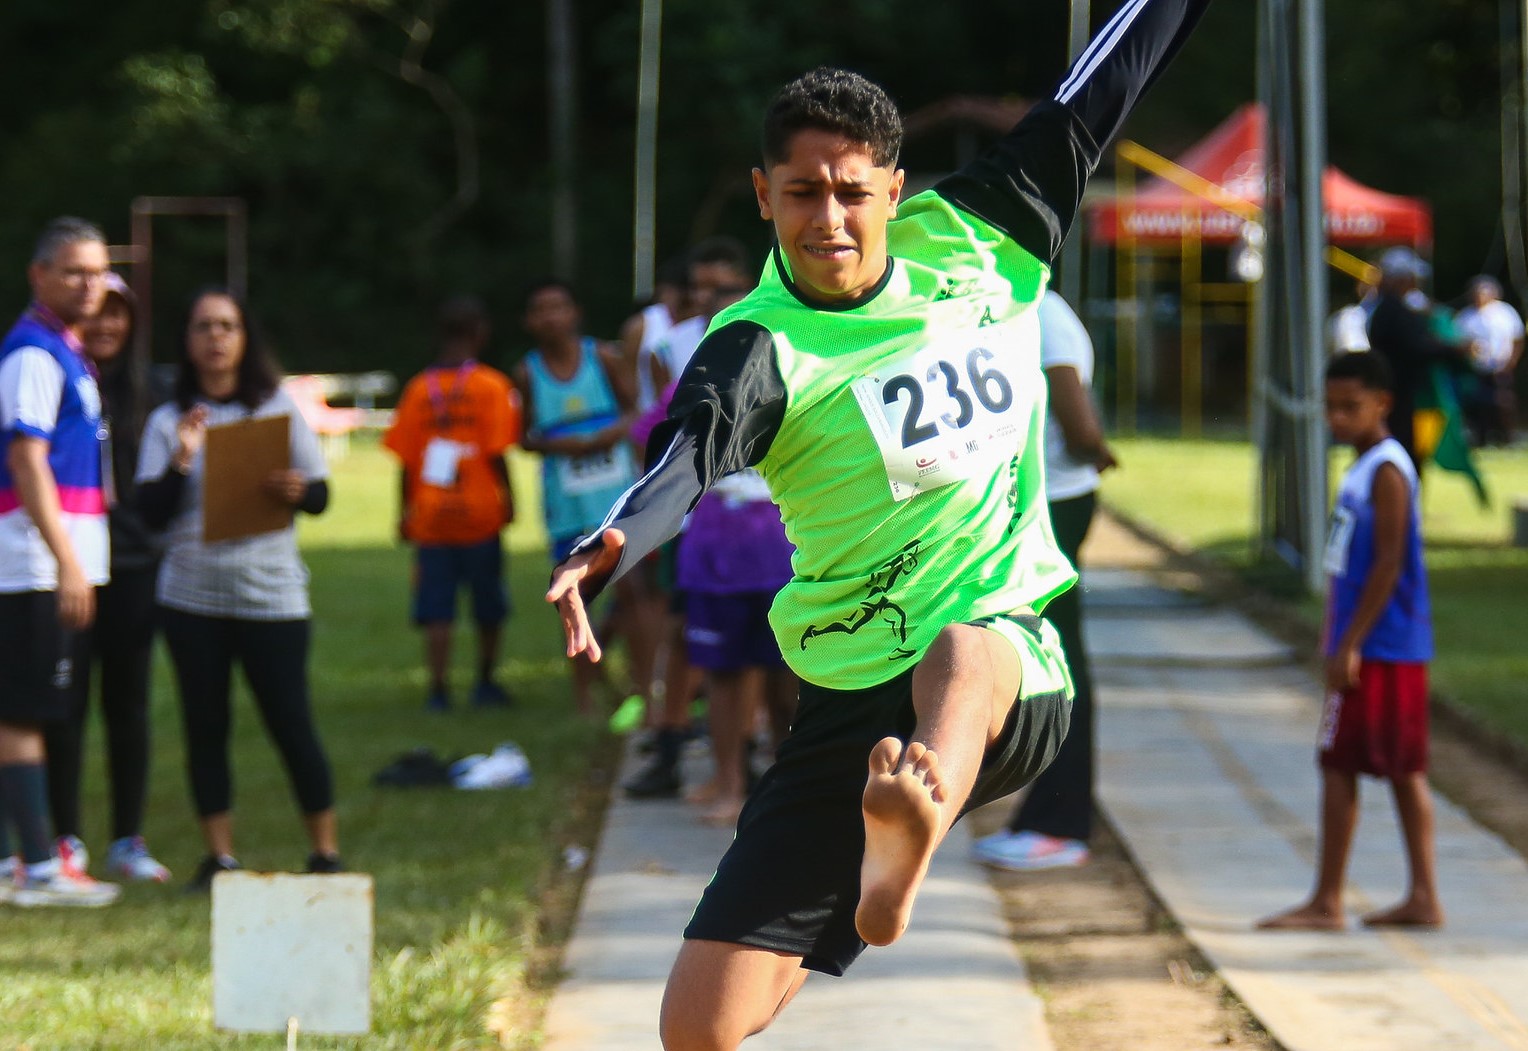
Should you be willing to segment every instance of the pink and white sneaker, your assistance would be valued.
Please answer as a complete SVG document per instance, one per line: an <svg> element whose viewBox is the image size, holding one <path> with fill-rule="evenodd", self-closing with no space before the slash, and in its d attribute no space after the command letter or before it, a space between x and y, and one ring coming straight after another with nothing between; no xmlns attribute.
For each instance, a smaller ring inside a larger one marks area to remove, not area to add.
<svg viewBox="0 0 1528 1051"><path fill-rule="evenodd" d="M120 838L110 844L106 857L106 869L111 876L129 882L167 882L171 877L170 870L150 854L142 836Z"/></svg>
<svg viewBox="0 0 1528 1051"><path fill-rule="evenodd" d="M89 852L85 845L76 835L62 835L55 842L55 854L65 866L80 874L87 874L90 860Z"/></svg>
<svg viewBox="0 0 1528 1051"><path fill-rule="evenodd" d="M56 858L30 871L28 866L20 866L21 880L12 892L11 903L20 907L66 906L71 907L100 907L113 903L120 896L120 887L114 884L99 882L65 864L61 859Z"/></svg>
<svg viewBox="0 0 1528 1051"><path fill-rule="evenodd" d="M976 840L972 848L974 858L983 863L1006 870L1027 871L1081 866L1089 860L1089 851L1086 843L1080 840L1060 838L1030 831L1014 832L1005 830Z"/></svg>
<svg viewBox="0 0 1528 1051"><path fill-rule="evenodd" d="M0 858L0 904L11 901L15 890L19 883L22 866L19 858L15 856Z"/></svg>

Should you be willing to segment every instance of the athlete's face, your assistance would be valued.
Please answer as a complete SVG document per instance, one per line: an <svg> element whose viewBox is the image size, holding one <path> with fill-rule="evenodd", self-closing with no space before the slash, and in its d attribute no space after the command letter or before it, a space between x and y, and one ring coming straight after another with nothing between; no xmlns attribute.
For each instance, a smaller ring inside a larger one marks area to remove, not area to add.
<svg viewBox="0 0 1528 1051"><path fill-rule="evenodd" d="M1392 398L1388 392L1367 388L1356 378L1327 379L1325 386L1325 417L1333 438L1339 444L1367 447L1373 445L1384 436L1386 419L1391 408Z"/></svg>
<svg viewBox="0 0 1528 1051"><path fill-rule="evenodd" d="M752 172L761 217L773 223L780 248L788 260L794 282L805 295L826 304L854 303L868 294L884 274L887 266L886 225L895 214L903 189L904 171L876 165L864 144L855 143L834 132L806 128L792 137L786 161Z"/></svg>
<svg viewBox="0 0 1528 1051"><path fill-rule="evenodd" d="M110 361L118 357L124 349L131 327L132 315L126 301L120 295L108 295L97 313L84 321L81 327L82 340L87 354L93 360L99 363Z"/></svg>
<svg viewBox="0 0 1528 1051"><path fill-rule="evenodd" d="M106 245L98 241L86 240L63 244L54 253L51 259L31 264L28 272L34 298L67 325L77 324L99 310L106 291L105 279L109 263Z"/></svg>
<svg viewBox="0 0 1528 1051"><path fill-rule="evenodd" d="M709 320L725 307L736 301L751 288L751 281L735 267L725 262L694 263L691 268L691 297L696 313Z"/></svg>
<svg viewBox="0 0 1528 1051"><path fill-rule="evenodd" d="M543 346L560 344L576 336L579 330L581 318L577 303L566 289L559 286L548 286L535 292L527 302L524 318L524 326L527 332Z"/></svg>
<svg viewBox="0 0 1528 1051"><path fill-rule="evenodd" d="M191 311L186 338L188 356L197 373L199 381L204 390L220 391L236 378L246 347L246 331L239 305L228 296L210 292L197 300Z"/></svg>

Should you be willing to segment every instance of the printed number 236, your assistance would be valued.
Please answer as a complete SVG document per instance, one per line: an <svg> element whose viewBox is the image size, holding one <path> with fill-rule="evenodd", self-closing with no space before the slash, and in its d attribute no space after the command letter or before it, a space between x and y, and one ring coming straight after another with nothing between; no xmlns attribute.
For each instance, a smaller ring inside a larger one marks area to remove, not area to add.
<svg viewBox="0 0 1528 1051"><path fill-rule="evenodd" d="M968 352L964 377L950 361L939 360L927 370L927 382L936 383L942 379L948 396L954 404L953 411L944 412L938 417L949 429L960 429L970 424L976 414L971 395L988 412L1001 413L1012 405L1013 393L1009 381L1000 369L984 367L994 357L991 350L979 347ZM913 375L899 374L887 381L882 390L883 402L888 405L898 403L902 391L908 394L908 410L902 422L902 447L907 448L936 437L940 430L934 422L922 420L924 405L924 387ZM968 393L962 385L963 378L968 381L972 393Z"/></svg>

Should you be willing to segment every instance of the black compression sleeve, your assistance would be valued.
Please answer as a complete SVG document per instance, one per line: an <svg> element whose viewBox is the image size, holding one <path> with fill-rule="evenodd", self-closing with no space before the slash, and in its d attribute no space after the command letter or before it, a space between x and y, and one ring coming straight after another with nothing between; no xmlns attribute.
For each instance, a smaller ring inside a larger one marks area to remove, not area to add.
<svg viewBox="0 0 1528 1051"><path fill-rule="evenodd" d="M1181 47L1210 0L1127 0L1075 63L1050 100L1037 104L1006 136L970 164L939 183L935 190L948 200L1006 232L1036 257L1050 262L1059 251L1080 203L1085 184L1100 162L1105 146L1117 133L1138 100Z"/></svg>
<svg viewBox="0 0 1528 1051"><path fill-rule="evenodd" d="M627 539L619 565L610 578L585 591L591 596L678 532L684 518L707 489L721 477L761 461L778 431L786 408L786 388L777 364L770 332L755 323L738 320L706 336L680 379L666 418L654 431L648 443L649 470L614 506L599 529L573 549L575 553L593 545L606 528L619 528Z"/></svg>
<svg viewBox="0 0 1528 1051"><path fill-rule="evenodd" d="M297 505L297 509L309 515L317 515L322 513L326 510L329 498L329 492L326 479L318 479L309 482L302 499Z"/></svg>
<svg viewBox="0 0 1528 1051"><path fill-rule="evenodd" d="M134 490L133 499L142 518L149 527L155 530L163 530L174 516L179 507L183 495L186 477L172 468L158 478L139 483Z"/></svg>

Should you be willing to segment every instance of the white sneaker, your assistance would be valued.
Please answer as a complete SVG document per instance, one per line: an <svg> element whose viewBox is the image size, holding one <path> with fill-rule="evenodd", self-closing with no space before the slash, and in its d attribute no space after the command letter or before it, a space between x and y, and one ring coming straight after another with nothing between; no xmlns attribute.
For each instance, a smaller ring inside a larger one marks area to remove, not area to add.
<svg viewBox="0 0 1528 1051"><path fill-rule="evenodd" d="M1009 870L1026 871L1081 866L1089 860L1089 849L1084 841L1054 837L1031 831L1016 832L1004 831L980 839L973 843L972 854L976 860L992 866Z"/></svg>
<svg viewBox="0 0 1528 1051"><path fill-rule="evenodd" d="M18 858L13 856L0 859L0 904L11 900L19 879L19 872L21 864Z"/></svg>
<svg viewBox="0 0 1528 1051"><path fill-rule="evenodd" d="M88 872L90 857L89 852L84 843L77 837L73 835L65 835L57 838L55 845L55 853L65 866L83 875Z"/></svg>
<svg viewBox="0 0 1528 1051"><path fill-rule="evenodd" d="M110 844L106 857L106 870L112 876L128 882L167 882L171 877L170 870L149 853L142 835L115 840Z"/></svg>
<svg viewBox="0 0 1528 1051"><path fill-rule="evenodd" d="M507 742L498 746L492 754L467 756L450 767L451 784L458 789L479 790L529 786L533 780L528 761L522 750L513 743Z"/></svg>
<svg viewBox="0 0 1528 1051"><path fill-rule="evenodd" d="M11 898L12 903L21 907L57 906L90 907L101 907L116 901L120 893L120 887L114 884L98 882L55 859L49 870L40 875L29 874L22 865L22 879L13 892Z"/></svg>

